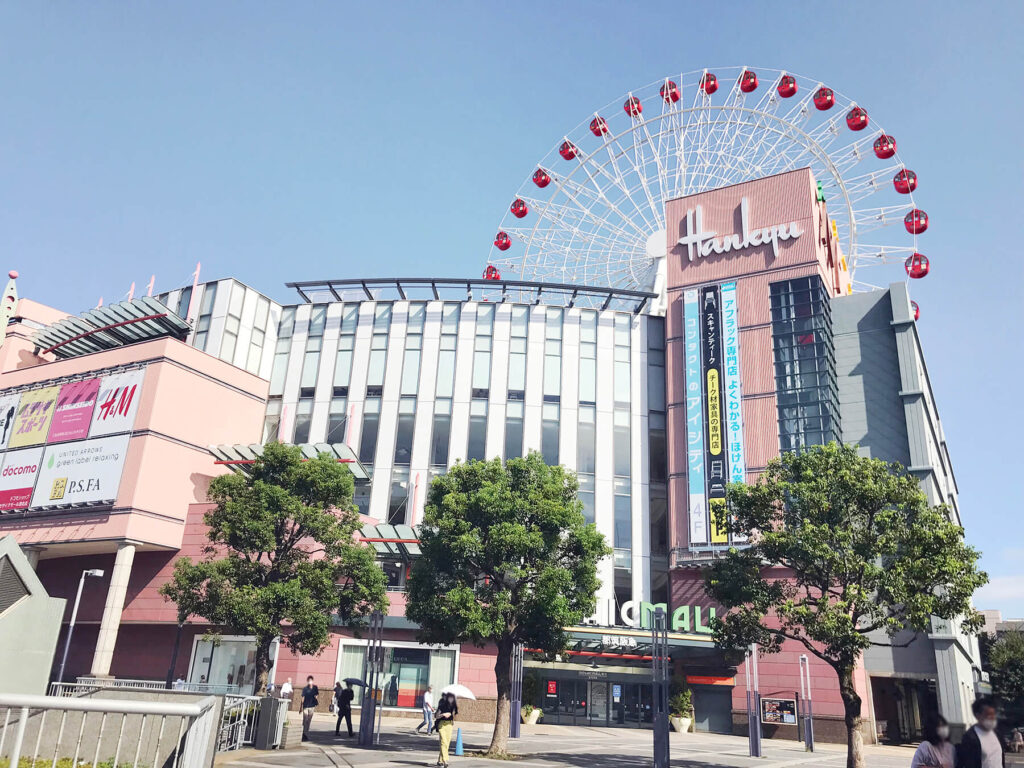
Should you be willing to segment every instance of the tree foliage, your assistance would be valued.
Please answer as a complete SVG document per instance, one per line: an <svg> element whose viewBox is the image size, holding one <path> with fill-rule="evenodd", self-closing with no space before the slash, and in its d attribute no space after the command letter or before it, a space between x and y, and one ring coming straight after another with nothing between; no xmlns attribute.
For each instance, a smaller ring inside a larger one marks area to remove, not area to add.
<svg viewBox="0 0 1024 768"><path fill-rule="evenodd" d="M862 652L871 645L907 644L897 636L908 631L929 631L932 616L959 621L964 631L976 631L982 619L971 607L970 597L988 578L977 569L978 552L964 542L962 529L951 520L948 508L929 506L917 480L898 464L858 456L856 447L832 443L772 460L757 484L731 484L728 490L729 528L738 533L754 532L749 548L731 550L706 573L707 592L730 611L713 623L716 642L725 649L744 648L756 641L766 653L778 652L784 640L796 641L836 670L845 707L850 748L848 766L860 766L860 700L853 686L853 671Z"/></svg>
<svg viewBox="0 0 1024 768"><path fill-rule="evenodd" d="M1024 725L1024 633L1017 631L1011 631L1003 634L988 644L987 667L990 673L993 692L1001 704L1003 717L1012 728Z"/></svg>
<svg viewBox="0 0 1024 768"><path fill-rule="evenodd" d="M419 641L432 644L469 642L481 646L493 641L498 651L495 667L498 691L498 707L491 752L504 752L507 744L510 695L509 664L515 643L554 653L567 646L565 627L576 625L595 610L598 586L597 560L610 553L595 525L585 523L577 493L576 477L559 466L547 466L537 452L523 458L471 462L457 465L431 483L420 533L421 558L414 565L408 588L407 617L420 625Z"/></svg>
<svg viewBox="0 0 1024 768"><path fill-rule="evenodd" d="M207 499L216 505L204 515L209 542L199 563L184 556L175 563L173 579L161 588L161 593L179 606L179 615L195 615L238 634L255 636L257 692L265 690L272 641L279 636L296 653L317 654L328 644L332 616L354 625L371 612L386 608L385 579L372 550L352 538L361 525L352 502L354 483L352 472L326 453L306 461L298 448L270 442L247 476L233 473L212 479Z"/></svg>

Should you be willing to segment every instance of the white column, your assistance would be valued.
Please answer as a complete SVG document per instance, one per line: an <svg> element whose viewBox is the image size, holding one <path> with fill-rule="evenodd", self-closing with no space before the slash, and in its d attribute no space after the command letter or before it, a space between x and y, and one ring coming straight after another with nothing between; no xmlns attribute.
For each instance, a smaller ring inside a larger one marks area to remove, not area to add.
<svg viewBox="0 0 1024 768"><path fill-rule="evenodd" d="M103 614L98 635L91 672L92 676L108 676L109 674L128 585L137 544L133 542L120 542L112 571Z"/></svg>
<svg viewBox="0 0 1024 768"><path fill-rule="evenodd" d="M45 548L35 545L21 545L21 549L33 571L38 570L38 564L40 557L40 555Z"/></svg>

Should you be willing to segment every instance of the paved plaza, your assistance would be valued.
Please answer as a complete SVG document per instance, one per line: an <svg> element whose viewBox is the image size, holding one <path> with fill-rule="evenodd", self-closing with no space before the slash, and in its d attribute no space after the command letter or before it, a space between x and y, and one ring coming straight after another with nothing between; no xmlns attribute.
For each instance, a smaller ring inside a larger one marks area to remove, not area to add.
<svg viewBox="0 0 1024 768"><path fill-rule="evenodd" d="M491 725L478 723L462 723L465 756L450 758L453 768L497 768L511 764L520 768L554 768L561 765L582 768L640 767L652 765L652 731L642 730L547 726L523 727L523 737L510 743L510 750L521 757L513 762L491 760L473 756L473 752L485 750L490 741ZM355 768L410 768L416 766L434 767L438 756L437 737L412 734L417 720L386 717L382 728L379 747L359 748L353 739L333 737L333 718L317 716L310 741L297 750L270 753L248 751L225 757L234 768L252 768L274 766L343 766ZM818 745L816 753L806 753L802 745L792 741L765 741L764 758L749 758L746 738L700 733L671 736L671 765L680 768L747 768L782 768L786 766L841 768L845 765L845 746L831 744ZM874 768L907 768L914 750L910 747L867 746L867 764Z"/></svg>

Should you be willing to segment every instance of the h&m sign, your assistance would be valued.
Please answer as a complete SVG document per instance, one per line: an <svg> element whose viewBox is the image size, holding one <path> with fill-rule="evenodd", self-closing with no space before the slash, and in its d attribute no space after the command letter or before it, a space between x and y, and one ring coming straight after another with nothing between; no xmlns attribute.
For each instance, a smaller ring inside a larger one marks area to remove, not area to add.
<svg viewBox="0 0 1024 768"><path fill-rule="evenodd" d="M668 623L668 630L672 632L694 632L702 634L713 633L707 622L716 617L716 609L712 607L690 606L678 606L670 615ZM668 614L668 608L666 604L662 603L655 604L643 601L628 601L621 606L620 615L622 622L628 626L643 629L653 629L655 609L660 608ZM702 610L707 610L706 615L702 615Z"/></svg>

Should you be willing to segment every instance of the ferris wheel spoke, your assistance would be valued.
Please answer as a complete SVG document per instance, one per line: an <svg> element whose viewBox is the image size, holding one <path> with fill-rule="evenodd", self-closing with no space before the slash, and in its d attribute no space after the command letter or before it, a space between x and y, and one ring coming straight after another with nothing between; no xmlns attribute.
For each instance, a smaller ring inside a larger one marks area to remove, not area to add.
<svg viewBox="0 0 1024 768"><path fill-rule="evenodd" d="M567 178L561 181L558 191L564 194L572 203L575 209L589 217L599 226L606 224L612 225L606 216L599 216L591 211L595 205L607 208L617 216L619 221L633 230L636 237L645 237L645 230L638 225L634 218L628 215L616 205L600 187L594 184L594 190L585 185L578 184ZM554 208L560 211L571 210L567 205ZM621 192L628 197L628 192L624 187ZM555 206L560 206L556 203L551 204Z"/></svg>
<svg viewBox="0 0 1024 768"><path fill-rule="evenodd" d="M633 141L634 156L630 157L629 152L622 148L618 138L614 141L621 154L632 165L632 169L639 180L654 220L659 226L662 222L663 214L662 206L656 202L649 188L647 175L644 171L646 164L641 159L643 142ZM635 135L636 126L631 133Z"/></svg>
<svg viewBox="0 0 1024 768"><path fill-rule="evenodd" d="M599 163L595 158L595 153L587 155L578 155L580 164L594 188L598 198L611 208L626 221L631 221L631 217L627 217L613 202L599 182L597 177L603 177L628 198L630 197L624 178L612 152L610 145L606 142L604 148L609 158L608 162L612 167L613 173L608 170L605 163ZM630 200L639 216L644 219L644 225L651 228L652 224L634 200ZM585 185L574 184L575 191L580 195L586 195L590 192ZM638 233L642 234L642 229L636 224Z"/></svg>

